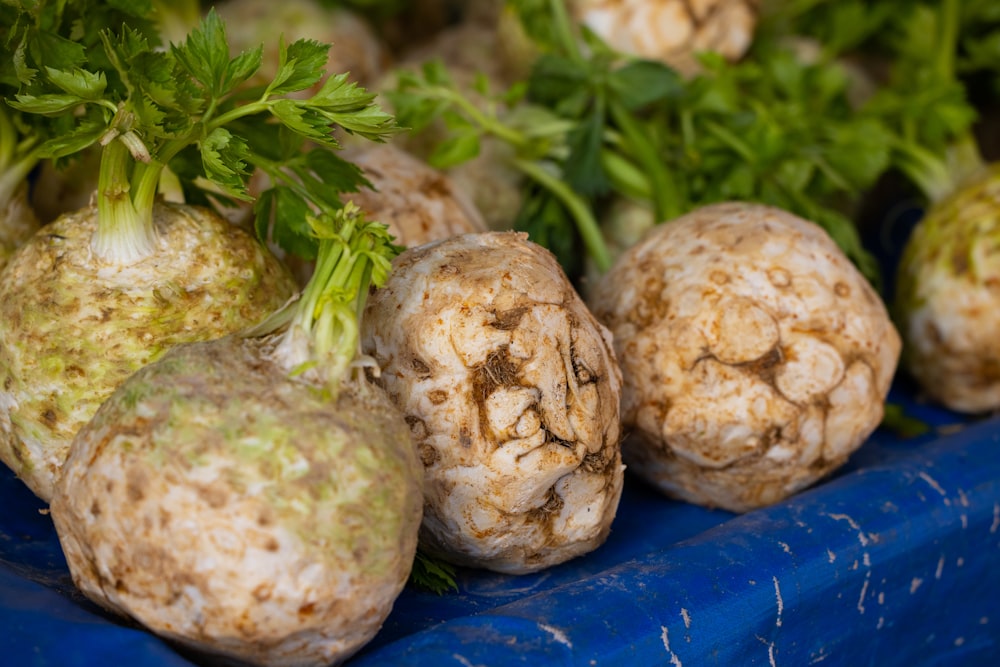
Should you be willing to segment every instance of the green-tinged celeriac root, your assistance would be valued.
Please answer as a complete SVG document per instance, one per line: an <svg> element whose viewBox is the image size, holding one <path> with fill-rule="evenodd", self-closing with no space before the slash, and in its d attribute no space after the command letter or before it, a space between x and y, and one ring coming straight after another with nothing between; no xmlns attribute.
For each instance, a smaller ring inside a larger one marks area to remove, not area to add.
<svg viewBox="0 0 1000 667"><path fill-rule="evenodd" d="M904 339L903 366L917 381L929 397L953 410L965 413L980 413L1000 409L1000 165L990 165L949 195L931 206L908 240L898 270L893 312Z"/></svg>
<svg viewBox="0 0 1000 667"><path fill-rule="evenodd" d="M178 343L217 338L253 325L284 304L293 294L296 286L288 271L253 238L204 208L158 203L153 210L156 252L133 264L103 263L90 245L97 227L96 206L62 217L40 230L20 249L0 276L0 458L41 498L48 501L74 435L125 378Z"/></svg>
<svg viewBox="0 0 1000 667"><path fill-rule="evenodd" d="M606 330L591 316L550 252L512 231L463 235L409 249L396 259L386 285L370 295L363 323L362 349L381 366L380 382L405 414L425 470L425 503L421 545L430 554L453 563L511 573L536 571L592 551L606 539L620 499L623 477L619 445L619 411L620 374Z"/></svg>
<svg viewBox="0 0 1000 667"><path fill-rule="evenodd" d="M623 374L622 422L630 435L623 444L623 458L630 469L668 495L694 503L741 512L778 502L824 477L845 462L879 424L900 351L898 335L878 294L821 227L781 210L757 204L735 202L707 206L655 227L621 255L587 299L596 316L611 330Z"/></svg>
<svg viewBox="0 0 1000 667"><path fill-rule="evenodd" d="M224 662L268 666L320 667L341 663L375 635L405 584L415 554L422 502L420 466L405 421L381 390L360 380L346 383L333 399L325 386L289 377L288 369L272 357L277 337L252 338L231 337L179 346L123 382L77 436L50 509L75 583L89 598L107 609L129 616L162 637Z"/></svg>

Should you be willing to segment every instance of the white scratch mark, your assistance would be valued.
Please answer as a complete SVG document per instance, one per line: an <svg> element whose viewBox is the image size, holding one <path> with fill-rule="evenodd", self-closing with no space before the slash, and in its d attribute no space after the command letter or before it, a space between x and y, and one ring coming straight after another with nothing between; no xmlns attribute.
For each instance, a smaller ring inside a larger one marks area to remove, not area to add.
<svg viewBox="0 0 1000 667"><path fill-rule="evenodd" d="M681 659L671 650L669 641L668 630L667 626L661 626L661 639L665 650L670 656L670 664L676 667L682 667Z"/></svg>
<svg viewBox="0 0 1000 667"><path fill-rule="evenodd" d="M857 605L857 608L861 614L865 614L865 608L864 603L868 588L869 584L869 580L870 572L864 580L863 584Z"/></svg>
<svg viewBox="0 0 1000 667"><path fill-rule="evenodd" d="M958 492L960 503L963 507L969 507L970 505L968 498L963 489L959 489Z"/></svg>
<svg viewBox="0 0 1000 667"><path fill-rule="evenodd" d="M684 623L686 629L690 629L691 625L691 619L689 613L685 608L681 608L680 613Z"/></svg>
<svg viewBox="0 0 1000 667"><path fill-rule="evenodd" d="M539 628L550 634L554 640L572 649L573 645L566 635L560 629L544 624L539 624Z"/></svg>
<svg viewBox="0 0 1000 667"><path fill-rule="evenodd" d="M917 475L922 479L933 489L943 497L948 497L945 491L938 483L938 482L925 472L921 472ZM946 500L946 505L950 503Z"/></svg>
<svg viewBox="0 0 1000 667"><path fill-rule="evenodd" d="M781 594L779 582L778 578L774 575L773 580L775 592L777 609L776 627L782 627L783 600Z"/></svg>
<svg viewBox="0 0 1000 667"><path fill-rule="evenodd" d="M877 597L878 604L880 605L884 605L885 601L885 596L884 592L880 592Z"/></svg>
<svg viewBox="0 0 1000 667"><path fill-rule="evenodd" d="M769 663L771 667L776 667L775 650L775 646L774 642L770 642L768 648Z"/></svg>
<svg viewBox="0 0 1000 667"><path fill-rule="evenodd" d="M923 582L923 578L915 577L911 580L910 589L910 594L913 595Z"/></svg>
<svg viewBox="0 0 1000 667"><path fill-rule="evenodd" d="M935 579L940 580L945 562L945 557L942 555L939 560L937 566L935 574Z"/></svg>
<svg viewBox="0 0 1000 667"><path fill-rule="evenodd" d="M828 656L825 652L825 648L821 648L819 654L812 658L809 663L810 665L819 663L824 661Z"/></svg>
<svg viewBox="0 0 1000 667"><path fill-rule="evenodd" d="M993 507L993 520L992 524L990 528L990 533L995 534L1000 528L1000 503L995 503Z"/></svg>
<svg viewBox="0 0 1000 667"><path fill-rule="evenodd" d="M885 618L880 616L877 624L876 629L882 629L884 626L885 622Z"/></svg>
<svg viewBox="0 0 1000 667"><path fill-rule="evenodd" d="M827 514L832 519L845 521L854 529L858 532L858 539L862 546L868 546L868 538L861 530L860 525L851 517L845 514Z"/></svg>
<svg viewBox="0 0 1000 667"><path fill-rule="evenodd" d="M477 667L463 656L459 654L452 654L452 658L453 658L465 667Z"/></svg>
<svg viewBox="0 0 1000 667"><path fill-rule="evenodd" d="M966 514L961 514L960 517L961 524L963 529L967 529L968 527L968 518Z"/></svg>
<svg viewBox="0 0 1000 667"><path fill-rule="evenodd" d="M870 568L871 566L871 560L869 555L868 552L864 552L863 555L863 563L865 567Z"/></svg>
<svg viewBox="0 0 1000 667"><path fill-rule="evenodd" d="M836 553L829 549L827 551L828 559L829 563L833 563L836 559Z"/></svg>
<svg viewBox="0 0 1000 667"><path fill-rule="evenodd" d="M782 548L785 553L790 554L791 554L791 549L789 545L787 543L779 541L779 544Z"/></svg>
<svg viewBox="0 0 1000 667"><path fill-rule="evenodd" d="M958 567L962 567L964 564L964 558L962 557L958 557L956 561L957 568Z"/></svg>

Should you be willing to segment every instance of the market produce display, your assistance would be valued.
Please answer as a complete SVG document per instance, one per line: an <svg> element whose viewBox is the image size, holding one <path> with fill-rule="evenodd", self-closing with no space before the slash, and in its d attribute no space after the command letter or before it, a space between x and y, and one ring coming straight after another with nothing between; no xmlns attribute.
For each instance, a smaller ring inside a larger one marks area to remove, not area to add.
<svg viewBox="0 0 1000 667"><path fill-rule="evenodd" d="M5 512L0 514L0 612L55 596L58 602L11 624L10 655L39 664L133 658L166 665L477 664L559 656L584 664L865 661L905 664L923 655L841 638L896 635L929 606L977 596L995 548L1000 492L988 446L1000 401L998 183L995 110L1000 107L1000 6L990 0L626 0L330 0L106 3L95 0L5 0L0 6L0 451ZM995 603L972 600L919 644L942 657L996 658ZM37 627L77 628L97 618L108 653L88 655L90 640L40 642ZM824 608L842 631L801 629Z"/></svg>

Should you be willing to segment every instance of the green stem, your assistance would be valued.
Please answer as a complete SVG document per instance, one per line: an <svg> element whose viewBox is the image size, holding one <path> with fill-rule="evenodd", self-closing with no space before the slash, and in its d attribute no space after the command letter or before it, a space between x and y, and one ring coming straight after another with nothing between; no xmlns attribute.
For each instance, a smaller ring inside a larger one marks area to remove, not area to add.
<svg viewBox="0 0 1000 667"><path fill-rule="evenodd" d="M955 58L958 45L960 14L960 0L943 0L941 10L940 18L938 22L939 34L939 50L937 54L935 72L942 82L955 80Z"/></svg>
<svg viewBox="0 0 1000 667"><path fill-rule="evenodd" d="M714 121L707 121L705 124L706 129L717 139L721 141L734 151L744 160L749 163L754 163L756 157L753 149L727 128Z"/></svg>
<svg viewBox="0 0 1000 667"><path fill-rule="evenodd" d="M898 167L911 182L915 184L928 200L933 203L940 200L954 190L956 184L945 160L938 156L934 152L919 145L914 142L901 141L894 147L897 154L896 163Z"/></svg>
<svg viewBox="0 0 1000 667"><path fill-rule="evenodd" d="M571 27L573 24L567 12L567 3L563 0L549 0L549 5L553 20L553 24L558 41L568 57L577 62L581 62L583 58L578 42Z"/></svg>
<svg viewBox="0 0 1000 667"><path fill-rule="evenodd" d="M129 171L133 158L128 148L118 139L114 139L103 148L98 183L98 227L91 244L97 255L107 261L125 264L133 263L153 253L156 243L155 230L153 224L153 200L144 184L139 186L138 207L131 191ZM155 196L155 179L152 193Z"/></svg>
<svg viewBox="0 0 1000 667"><path fill-rule="evenodd" d="M600 227L586 202L561 179L553 175L537 163L517 158L513 165L523 173L550 192L565 206L572 216L589 255L593 260L598 270L603 273L611 268L612 258L601 233Z"/></svg>
<svg viewBox="0 0 1000 667"><path fill-rule="evenodd" d="M429 98L448 102L461 110L468 118L485 132L505 141L519 151L530 147L530 140L522 133L510 127L505 125L494 117L484 113L474 104L464 96L456 91L442 86L432 86L421 91Z"/></svg>
<svg viewBox="0 0 1000 667"><path fill-rule="evenodd" d="M645 170L651 186L651 201L657 222L671 220L681 215L683 211L679 189L676 182L664 166L656 150L633 117L619 104L612 102L608 107L614 121L625 137L630 151Z"/></svg>
<svg viewBox="0 0 1000 667"><path fill-rule="evenodd" d="M317 368L328 391L335 395L360 351L360 322L370 285L382 283L375 273L384 278L388 273L389 263L397 251L383 225L366 221L358 208L350 203L333 215L326 215L311 221L321 240L315 270L294 310L289 327L278 346L287 345L291 355L285 357L285 364L292 370L308 366ZM297 345L296 341L307 341L308 345Z"/></svg>
<svg viewBox="0 0 1000 667"><path fill-rule="evenodd" d="M614 190L633 198L643 200L650 200L652 196L652 189L649 178L642 170L615 150L604 148L600 154L602 168L611 182Z"/></svg>
<svg viewBox="0 0 1000 667"><path fill-rule="evenodd" d="M32 148L36 141L27 139L21 141L19 146L16 128L4 110L0 108L0 211L5 210L17 190L26 180L30 172L41 161L37 148Z"/></svg>
<svg viewBox="0 0 1000 667"><path fill-rule="evenodd" d="M14 161L15 149L18 139L16 130L8 114L3 107L0 107L0 169L6 170Z"/></svg>

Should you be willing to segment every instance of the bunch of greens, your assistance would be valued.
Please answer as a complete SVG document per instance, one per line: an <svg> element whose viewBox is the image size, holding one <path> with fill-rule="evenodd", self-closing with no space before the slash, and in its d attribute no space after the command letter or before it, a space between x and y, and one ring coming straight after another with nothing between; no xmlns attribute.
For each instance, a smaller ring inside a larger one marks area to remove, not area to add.
<svg viewBox="0 0 1000 667"><path fill-rule="evenodd" d="M64 115L55 117L25 113L8 104L23 87L31 86L40 76L43 66L63 72L71 71L83 61L85 52L95 46L101 25L127 25L147 38L155 39L156 31L151 16L149 3L48 3L11 0L0 4L0 91L5 102L0 105L0 266L6 263L7 256L34 232L39 224L28 203L28 177L49 151L45 139L60 137L72 128L72 121ZM44 66L38 64L44 59Z"/></svg>
<svg viewBox="0 0 1000 667"><path fill-rule="evenodd" d="M877 266L862 246L851 218L855 204L889 164L891 134L877 117L860 115L850 102L850 79L845 68L833 60L807 64L776 41L758 47L755 57L733 65L712 54L702 55L703 73L687 80L663 64L623 56L604 45L593 34L572 24L561 1L515 0L509 4L517 11L525 31L540 53L528 79L496 94L484 80L477 93L492 96L493 105L483 111L453 84L442 66L428 65L421 74L402 75L397 91L390 96L400 123L420 130L436 118L443 118L451 132L430 159L443 168L475 156L482 135L498 136L516 149L516 165L532 183L518 226L555 251L570 275L577 275L583 249L602 271L612 262L599 222L604 205L622 196L647 204L654 222L664 222L704 204L730 199L754 201L781 207L820 223L872 280L877 280Z"/></svg>
<svg viewBox="0 0 1000 667"><path fill-rule="evenodd" d="M103 235L119 237L111 246L128 247L140 255L149 250L150 212L165 171L179 177L188 202L204 202L210 194L249 201L245 182L254 168L260 168L284 187L259 208L259 221L274 211L283 220L299 220L291 231L283 225L281 240L296 249L311 244L300 214L311 198L338 201L338 193L355 189L365 181L358 170L331 152L340 146L330 130L335 126L374 140L393 131L393 119L372 103L375 96L347 81L346 75L331 76L317 94L305 100L290 99L287 94L307 89L323 76L329 46L304 39L282 47L280 71L264 89L247 88L242 85L261 66L261 47L230 57L223 25L212 10L199 30L192 31L184 43L164 49L129 22L117 30L109 17L87 32L100 40L88 46L65 38L46 40L45 48L27 49L18 70L20 89L8 104L23 115L34 114L60 130L46 134L35 150L38 157L61 158L100 143L104 152L98 189ZM92 2L80 0L66 4L94 21ZM79 22L62 15L64 30L76 30ZM44 12L57 14L60 3L45 3ZM142 3L130 5L138 12ZM302 148L307 140L314 148Z"/></svg>

